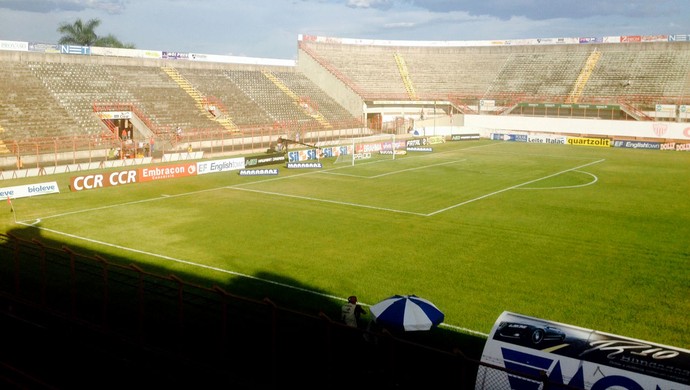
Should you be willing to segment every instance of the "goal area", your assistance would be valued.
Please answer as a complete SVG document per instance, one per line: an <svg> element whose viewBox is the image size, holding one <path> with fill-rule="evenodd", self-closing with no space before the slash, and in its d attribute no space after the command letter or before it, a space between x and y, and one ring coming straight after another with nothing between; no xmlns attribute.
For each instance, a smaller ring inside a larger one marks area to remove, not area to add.
<svg viewBox="0 0 690 390"><path fill-rule="evenodd" d="M354 165L358 163L375 161L376 160L393 160L398 156L406 153L406 145L404 140L396 140L395 134L382 134L345 140L341 140L340 144L321 149L324 157L335 157L334 164L345 164Z"/></svg>

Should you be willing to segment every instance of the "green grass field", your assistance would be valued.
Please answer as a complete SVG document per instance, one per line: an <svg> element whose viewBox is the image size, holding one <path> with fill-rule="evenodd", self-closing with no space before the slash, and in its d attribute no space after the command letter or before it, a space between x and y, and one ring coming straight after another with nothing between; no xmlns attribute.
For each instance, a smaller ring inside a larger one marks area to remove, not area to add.
<svg viewBox="0 0 690 390"><path fill-rule="evenodd" d="M410 153L392 160L359 161L354 166L323 160L323 169L287 169L279 164L280 175L247 177L229 172L77 192L69 192L69 174L0 182L0 187L57 180L62 193L13 200L15 213L6 212L0 222L2 231L59 241L78 250L131 259L143 267L154 267L211 285L226 285L251 276L267 288L246 292L258 296L279 286L283 292L272 300L289 303L293 292L331 298L335 301L355 293L363 304L373 304L393 294L415 294L433 301L446 315L443 326L463 332L486 334L504 310L683 348L690 348L690 186L690 153L501 142L482 140L434 145L432 153Z"/></svg>

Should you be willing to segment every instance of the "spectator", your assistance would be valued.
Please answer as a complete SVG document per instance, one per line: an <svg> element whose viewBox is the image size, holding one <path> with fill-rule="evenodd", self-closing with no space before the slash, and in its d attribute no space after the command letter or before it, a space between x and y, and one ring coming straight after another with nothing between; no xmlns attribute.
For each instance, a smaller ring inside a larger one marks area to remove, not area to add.
<svg viewBox="0 0 690 390"><path fill-rule="evenodd" d="M341 320L349 326L354 327L359 327L361 315L366 314L365 310L357 303L358 301L356 296L350 296L347 303L341 307Z"/></svg>

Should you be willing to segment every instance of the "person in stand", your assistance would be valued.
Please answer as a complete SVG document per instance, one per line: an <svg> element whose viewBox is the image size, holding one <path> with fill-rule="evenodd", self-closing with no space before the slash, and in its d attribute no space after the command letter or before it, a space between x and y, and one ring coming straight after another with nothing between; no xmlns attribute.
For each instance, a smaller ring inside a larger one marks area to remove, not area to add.
<svg viewBox="0 0 690 390"><path fill-rule="evenodd" d="M341 320L349 326L354 327L359 327L360 319L362 315L366 314L366 312L358 303L357 296L350 296L347 303L341 307Z"/></svg>

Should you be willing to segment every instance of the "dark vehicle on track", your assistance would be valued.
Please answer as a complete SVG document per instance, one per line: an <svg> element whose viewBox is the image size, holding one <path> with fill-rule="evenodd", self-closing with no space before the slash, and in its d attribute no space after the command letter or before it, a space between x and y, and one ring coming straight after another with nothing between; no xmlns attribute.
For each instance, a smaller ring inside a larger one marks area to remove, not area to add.
<svg viewBox="0 0 690 390"><path fill-rule="evenodd" d="M534 345L538 345L544 341L563 341L566 336L562 330L548 325L539 326L513 322L501 322L495 334L495 338L518 340L524 342L529 342Z"/></svg>

